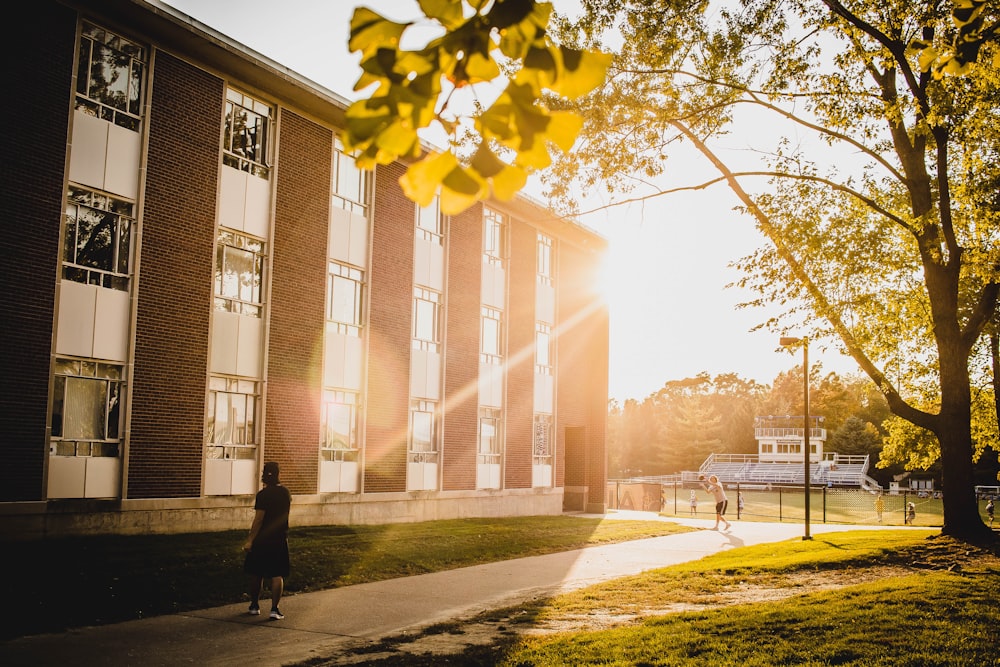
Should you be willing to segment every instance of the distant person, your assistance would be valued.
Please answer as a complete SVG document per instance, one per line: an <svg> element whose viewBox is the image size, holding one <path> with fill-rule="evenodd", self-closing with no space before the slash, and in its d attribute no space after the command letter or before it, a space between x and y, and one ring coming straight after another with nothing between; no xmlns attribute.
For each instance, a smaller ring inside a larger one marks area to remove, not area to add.
<svg viewBox="0 0 1000 667"><path fill-rule="evenodd" d="M271 607L269 619L280 620L285 617L278 607L283 591L284 578L288 576L290 568L290 559L287 539L291 494L279 481L279 465L275 462L266 462L263 468L262 480L264 487L255 495L255 514L248 538L243 548L246 553L244 571L249 577L248 591L250 599L249 615L260 615L259 599L264 578L270 579Z"/></svg>
<svg viewBox="0 0 1000 667"><path fill-rule="evenodd" d="M692 489L690 493L690 515L696 515L698 502L697 494L696 490Z"/></svg>
<svg viewBox="0 0 1000 667"><path fill-rule="evenodd" d="M874 504L875 510L877 517L878 523L882 524L883 518L883 514L885 507L885 503L881 492L877 494Z"/></svg>
<svg viewBox="0 0 1000 667"><path fill-rule="evenodd" d="M994 520L994 501L991 496L986 505L986 512L990 528L992 527Z"/></svg>
<svg viewBox="0 0 1000 667"><path fill-rule="evenodd" d="M728 500L724 489L716 475L711 475L706 484L704 475L699 475L699 480L705 490L713 496L715 500L716 518L716 523L713 530L718 530L720 521L726 524L726 531L731 530L731 523L724 517L728 504Z"/></svg>
<svg viewBox="0 0 1000 667"><path fill-rule="evenodd" d="M915 506L912 501L907 503L906 512L904 522L908 525L913 525L915 517Z"/></svg>
<svg viewBox="0 0 1000 667"><path fill-rule="evenodd" d="M738 491L738 514L737 518L740 519L744 510L745 505L744 504L744 499L742 491Z"/></svg>

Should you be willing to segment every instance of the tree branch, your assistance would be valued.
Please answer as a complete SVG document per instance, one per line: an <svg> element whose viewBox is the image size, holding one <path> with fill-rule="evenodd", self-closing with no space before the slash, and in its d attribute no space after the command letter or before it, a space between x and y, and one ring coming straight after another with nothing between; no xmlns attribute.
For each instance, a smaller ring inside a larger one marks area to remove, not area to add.
<svg viewBox="0 0 1000 667"><path fill-rule="evenodd" d="M875 366L862 349L847 326L819 288L810 278L804 267L784 241L780 232L771 222L769 217L757 206L755 201L742 188L735 173L730 171L723 161L719 158L683 123L673 122L674 127L690 140L695 146L720 172L730 188L744 204L754 217L761 229L774 245L778 253L813 300L819 315L828 321L843 341L849 353L874 382L886 398L895 414L921 427L934 431L938 420L937 416L915 408L906 402L886 376Z"/></svg>

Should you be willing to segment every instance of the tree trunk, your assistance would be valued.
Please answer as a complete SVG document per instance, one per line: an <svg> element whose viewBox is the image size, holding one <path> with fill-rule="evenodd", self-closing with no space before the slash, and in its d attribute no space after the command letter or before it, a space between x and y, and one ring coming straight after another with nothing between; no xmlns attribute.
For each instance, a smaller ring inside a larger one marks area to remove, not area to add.
<svg viewBox="0 0 1000 667"><path fill-rule="evenodd" d="M944 522L941 533L969 543L981 543L997 539L995 533L985 525L979 514L978 501L974 489L973 447L971 429L971 397L967 358L961 354L948 354L948 349L942 348L940 358L941 411L936 420L937 426L935 432L941 448Z"/></svg>

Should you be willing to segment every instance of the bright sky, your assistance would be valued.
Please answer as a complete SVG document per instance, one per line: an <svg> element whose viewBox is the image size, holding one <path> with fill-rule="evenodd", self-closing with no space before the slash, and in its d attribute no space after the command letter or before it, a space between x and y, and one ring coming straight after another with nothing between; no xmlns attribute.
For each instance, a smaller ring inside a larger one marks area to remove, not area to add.
<svg viewBox="0 0 1000 667"><path fill-rule="evenodd" d="M776 334L749 331L772 314L765 310L737 310L736 305L751 295L724 286L740 278L728 265L765 243L749 219L732 211L737 199L722 185L707 190L658 198L638 205L620 206L578 219L605 236L610 240L608 293L611 313L610 397L623 401L628 398L643 399L668 382L706 372L712 376L731 372L770 385L779 373L801 363L801 352L780 351ZM375 0L365 3L334 0L162 0L193 18L344 97L353 98L352 88L357 78L357 56L348 52L349 22L355 6L362 3L391 18L410 21L416 14L416 0ZM685 174L685 184L694 184L718 176L701 157L690 152L671 155L675 170ZM824 370L851 374L859 371L851 358L810 348L810 366L821 364ZM746 150L750 146L734 138L731 150ZM572 0L555 0L557 10L569 6ZM540 192L527 192L540 200Z"/></svg>

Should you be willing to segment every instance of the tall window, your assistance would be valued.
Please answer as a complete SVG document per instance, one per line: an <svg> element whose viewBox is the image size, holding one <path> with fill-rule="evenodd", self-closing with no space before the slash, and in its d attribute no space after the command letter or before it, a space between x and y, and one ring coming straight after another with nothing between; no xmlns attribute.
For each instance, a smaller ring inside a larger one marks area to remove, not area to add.
<svg viewBox="0 0 1000 667"><path fill-rule="evenodd" d="M545 464L551 462L552 448L551 436L552 426L552 415L538 413L534 415L533 446L533 455L535 464Z"/></svg>
<svg viewBox="0 0 1000 667"><path fill-rule="evenodd" d="M440 211L440 198L436 196L429 206L416 208L417 221L416 222L417 236L426 240L433 241L439 245L443 245L443 230L442 217Z"/></svg>
<svg viewBox="0 0 1000 667"><path fill-rule="evenodd" d="M332 390L324 390L321 409L321 427L322 431L321 454L323 460L331 461L344 460L346 454L357 450L358 416L359 395L355 392Z"/></svg>
<svg viewBox="0 0 1000 667"><path fill-rule="evenodd" d="M480 362L497 365L502 364L502 311L482 305L481 310L481 347Z"/></svg>
<svg viewBox="0 0 1000 667"><path fill-rule="evenodd" d="M499 463L501 454L501 410L497 408L485 407L479 407L479 444L478 453L480 463Z"/></svg>
<svg viewBox="0 0 1000 667"><path fill-rule="evenodd" d="M257 442L256 419L260 382L255 380L217 376L211 376L209 382L209 398L207 428L207 459L255 459Z"/></svg>
<svg viewBox="0 0 1000 667"><path fill-rule="evenodd" d="M334 205L362 215L367 215L370 183L370 172L358 168L354 157L346 153L342 143L337 138L333 155Z"/></svg>
<svg viewBox="0 0 1000 667"><path fill-rule="evenodd" d="M435 291L419 287L415 287L414 291L413 324L412 340L414 349L419 349L437 352L440 348L441 338L441 294Z"/></svg>
<svg viewBox="0 0 1000 667"><path fill-rule="evenodd" d="M361 270L338 262L330 261L328 265L326 319L334 324L337 332L360 338L363 319L364 274Z"/></svg>
<svg viewBox="0 0 1000 667"><path fill-rule="evenodd" d="M146 64L145 49L133 42L105 29L83 22L77 76L76 109L133 131L139 131L142 100L142 89Z"/></svg>
<svg viewBox="0 0 1000 667"><path fill-rule="evenodd" d="M410 452L409 461L414 462L435 462L438 449L438 423L435 402L421 399L415 399L411 401L410 416Z"/></svg>
<svg viewBox="0 0 1000 667"><path fill-rule="evenodd" d="M269 131L272 112L270 106L249 96L229 88L226 95L226 110L223 143L223 164L265 178L269 177Z"/></svg>
<svg viewBox="0 0 1000 667"><path fill-rule="evenodd" d="M263 278L265 250L263 241L242 233L224 230L219 233L216 254L214 288L216 309L256 317L261 317Z"/></svg>
<svg viewBox="0 0 1000 667"><path fill-rule="evenodd" d="M553 373L551 328L548 324L541 322L536 322L535 341L535 373L545 375L552 375Z"/></svg>
<svg viewBox="0 0 1000 667"><path fill-rule="evenodd" d="M60 456L118 457L121 438L121 414L120 407L123 388L123 366L86 360L57 359L55 363L54 393L51 426L51 453Z"/></svg>
<svg viewBox="0 0 1000 667"><path fill-rule="evenodd" d="M503 267L505 255L505 232L504 215L484 207L484 231L483 262Z"/></svg>
<svg viewBox="0 0 1000 667"><path fill-rule="evenodd" d="M538 234L537 239L537 282L543 284L551 286L553 282L552 261L553 242L551 238L542 234Z"/></svg>
<svg viewBox="0 0 1000 667"><path fill-rule="evenodd" d="M65 237L63 253L63 277L68 280L125 291L128 291L134 225L133 206L130 202L75 186L70 186L65 218Z"/></svg>

